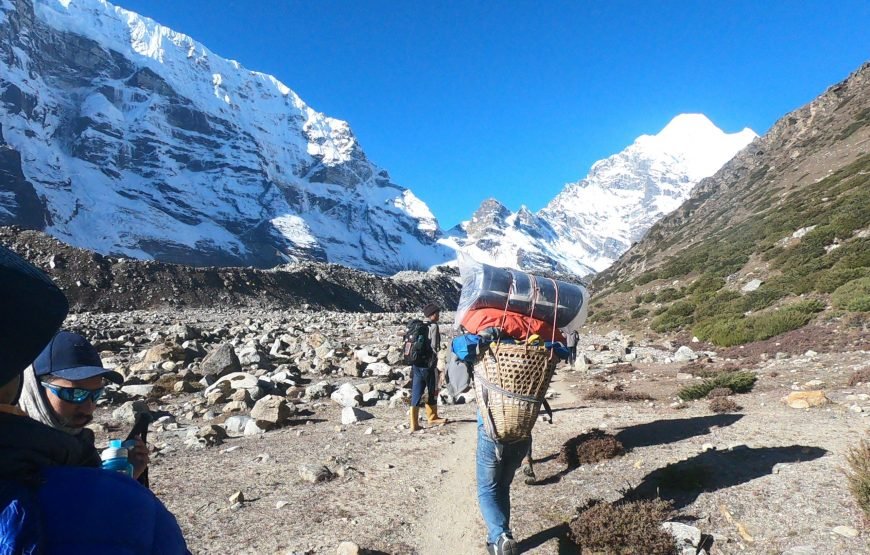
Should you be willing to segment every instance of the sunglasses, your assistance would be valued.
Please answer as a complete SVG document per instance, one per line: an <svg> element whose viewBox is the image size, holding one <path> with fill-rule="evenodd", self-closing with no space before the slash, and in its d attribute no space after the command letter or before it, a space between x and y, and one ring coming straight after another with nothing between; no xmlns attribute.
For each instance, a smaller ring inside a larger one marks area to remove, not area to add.
<svg viewBox="0 0 870 555"><path fill-rule="evenodd" d="M41 385L63 401L76 404L81 404L90 399L95 402L104 395L105 388L103 387L93 390L78 388L61 387L41 381Z"/></svg>

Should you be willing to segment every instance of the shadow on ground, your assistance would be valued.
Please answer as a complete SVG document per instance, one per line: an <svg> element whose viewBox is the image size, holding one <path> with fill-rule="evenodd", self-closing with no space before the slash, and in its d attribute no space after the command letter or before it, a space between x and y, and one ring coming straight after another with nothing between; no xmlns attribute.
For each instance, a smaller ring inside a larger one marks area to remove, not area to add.
<svg viewBox="0 0 870 555"><path fill-rule="evenodd" d="M538 547L553 539L558 541L558 555L577 555L581 554L580 548L569 538L569 525L566 523L562 523L541 531L533 535L518 542L519 552L523 553Z"/></svg>
<svg viewBox="0 0 870 555"><path fill-rule="evenodd" d="M739 414L722 414L680 419L673 419L659 420L625 428L615 435L628 451L634 448L673 443L689 438L710 433L712 427L723 427L732 425L744 416Z"/></svg>
<svg viewBox="0 0 870 555"><path fill-rule="evenodd" d="M708 451L691 458L667 465L646 475L640 484L626 493L625 499L653 499L659 497L672 502L675 509L679 510L693 503L701 493L711 492L745 483L772 473L775 465L781 463L799 463L815 460L829 453L823 448L797 445L790 446L754 448L745 447L726 451Z"/></svg>

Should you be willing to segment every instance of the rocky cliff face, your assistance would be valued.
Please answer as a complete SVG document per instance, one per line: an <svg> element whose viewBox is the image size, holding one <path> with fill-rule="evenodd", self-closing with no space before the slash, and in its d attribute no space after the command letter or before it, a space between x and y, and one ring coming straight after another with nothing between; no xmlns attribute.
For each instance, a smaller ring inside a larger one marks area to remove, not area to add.
<svg viewBox="0 0 870 555"><path fill-rule="evenodd" d="M570 184L542 210L535 214L523 207L515 214L494 199L485 201L471 219L450 231L447 240L482 260L498 265L523 268L529 270L585 275L603 270L644 235L654 223L681 205L695 185L703 178L711 175L758 135L749 129L726 135L701 114L684 114L675 118L656 136L643 135L623 151L595 164L586 179Z"/></svg>
<svg viewBox="0 0 870 555"><path fill-rule="evenodd" d="M275 78L243 68L236 62L220 58L192 39L101 0L0 0L0 224L15 224L44 231L71 244L101 253L192 264L271 266L294 259L329 261L380 273L434 265L450 257L450 251L436 243L440 231L432 214L410 191L392 183L387 173L369 161L346 123L316 112Z"/></svg>

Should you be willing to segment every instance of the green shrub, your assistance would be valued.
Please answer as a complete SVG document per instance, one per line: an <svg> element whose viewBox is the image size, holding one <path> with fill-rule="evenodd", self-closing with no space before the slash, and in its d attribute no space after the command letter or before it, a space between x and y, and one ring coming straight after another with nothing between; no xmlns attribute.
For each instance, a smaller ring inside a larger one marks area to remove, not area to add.
<svg viewBox="0 0 870 555"><path fill-rule="evenodd" d="M838 288L848 282L861 277L864 277L865 273L863 269L855 268L832 268L816 274L815 289L820 292L827 293L832 293Z"/></svg>
<svg viewBox="0 0 870 555"><path fill-rule="evenodd" d="M634 310L633 310L630 315L631 319L638 319L642 318L648 314L649 310L645 308L639 308Z"/></svg>
<svg viewBox="0 0 870 555"><path fill-rule="evenodd" d="M824 309L825 305L819 300L809 300L792 304L775 311L766 312L744 317L733 314L726 314L720 317L713 317L693 327L693 333L699 338L719 346L728 347L766 339L804 326L813 318L814 314Z"/></svg>
<svg viewBox="0 0 870 555"><path fill-rule="evenodd" d="M832 295L832 302L835 307L855 312L866 312L870 311L870 277L865 277L853 280L837 288Z"/></svg>
<svg viewBox="0 0 870 555"><path fill-rule="evenodd" d="M704 298L708 298L721 289L725 284L725 280L721 277L710 274L704 274L688 287L688 293L697 297L700 299Z"/></svg>
<svg viewBox="0 0 870 555"><path fill-rule="evenodd" d="M635 280L636 284L639 286L646 284L657 279L658 279L656 272L646 272L638 276Z"/></svg>
<svg viewBox="0 0 870 555"><path fill-rule="evenodd" d="M652 312L652 316L657 316L662 314L668 310L668 306L661 306L657 308Z"/></svg>
<svg viewBox="0 0 870 555"><path fill-rule="evenodd" d="M692 323L695 306L691 301L683 300L670 305L665 312L653 319L651 323L652 329L660 333L681 328Z"/></svg>
<svg viewBox="0 0 870 555"><path fill-rule="evenodd" d="M743 299L740 307L741 312L754 311L758 311L771 305L776 301L786 296L786 292L782 290L769 287L762 287L743 296Z"/></svg>
<svg viewBox="0 0 870 555"><path fill-rule="evenodd" d="M734 393L745 393L751 391L757 379L756 373L747 371L739 371L723 373L700 383L685 387L679 391L678 397L685 401L705 398L711 391L717 388L728 388Z"/></svg>
<svg viewBox="0 0 870 555"><path fill-rule="evenodd" d="M595 311L589 316L588 320L592 323L600 322L601 323L605 323L611 321L615 315L616 311L612 309L606 309L604 310L599 310Z"/></svg>
<svg viewBox="0 0 870 555"><path fill-rule="evenodd" d="M648 292L642 296L642 301L645 303L651 303L655 301L657 297L655 292Z"/></svg>
<svg viewBox="0 0 870 555"><path fill-rule="evenodd" d="M625 293L632 291L634 287L633 283L630 280L625 282L621 283L615 287L616 292Z"/></svg>
<svg viewBox="0 0 870 555"><path fill-rule="evenodd" d="M660 291L656 296L656 300L663 303L672 301L677 300L683 298L685 294L672 287L668 287Z"/></svg>

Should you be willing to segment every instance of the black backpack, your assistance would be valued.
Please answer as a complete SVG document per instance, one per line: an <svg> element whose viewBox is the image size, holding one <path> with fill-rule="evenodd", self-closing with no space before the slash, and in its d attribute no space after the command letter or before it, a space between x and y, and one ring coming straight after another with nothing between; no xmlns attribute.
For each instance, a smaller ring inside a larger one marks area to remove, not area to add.
<svg viewBox="0 0 870 555"><path fill-rule="evenodd" d="M405 364L423 367L428 366L432 350L429 338L429 325L425 322L416 319L409 322L403 338L403 344L402 353Z"/></svg>

